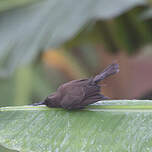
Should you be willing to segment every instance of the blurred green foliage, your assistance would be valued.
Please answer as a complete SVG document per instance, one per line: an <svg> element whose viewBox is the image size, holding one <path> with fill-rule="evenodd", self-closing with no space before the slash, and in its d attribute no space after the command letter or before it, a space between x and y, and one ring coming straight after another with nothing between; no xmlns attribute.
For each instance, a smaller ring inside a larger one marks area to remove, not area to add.
<svg viewBox="0 0 152 152"><path fill-rule="evenodd" d="M24 6L33 2L37 0L12 0L14 1L10 0L1 0L0 3L0 12L8 10L14 8Z"/></svg>
<svg viewBox="0 0 152 152"><path fill-rule="evenodd" d="M49 84L49 80L46 79L44 75L43 69L41 65L27 65L29 66L24 66L21 68L17 69L11 77L7 78L0 79L1 101L1 106L12 105L18 105L31 104L31 100L35 101L42 100L46 95L50 93L52 89L50 85Z"/></svg>
<svg viewBox="0 0 152 152"><path fill-rule="evenodd" d="M70 41L75 38L78 40L78 45L85 43L93 44L102 43L109 51L116 52L121 49L132 53L144 43L151 41L151 37L150 30L144 21L143 21L138 17L145 9L148 4L147 0L141 0L123 1L117 0L113 1L107 0L98 0L90 1L84 0L83 2L80 0L77 1L73 0L72 1L62 0L62 2L59 0L51 1L53 0L46 0L42 1L38 0L31 4L28 0L23 0L29 5L24 5L19 1L15 1L17 4L13 4L10 0L7 6L11 9L5 9L0 15L0 22L1 20L0 29L1 36L0 39L0 60L1 58L0 65L1 69L0 72L0 76L3 77L13 72L16 67L26 64L36 59L40 52L44 51L50 47L59 47L67 42L72 44ZM14 7L14 5L20 5L23 7ZM0 5L4 3L3 1L0 1ZM79 34L79 38L75 37Z"/></svg>

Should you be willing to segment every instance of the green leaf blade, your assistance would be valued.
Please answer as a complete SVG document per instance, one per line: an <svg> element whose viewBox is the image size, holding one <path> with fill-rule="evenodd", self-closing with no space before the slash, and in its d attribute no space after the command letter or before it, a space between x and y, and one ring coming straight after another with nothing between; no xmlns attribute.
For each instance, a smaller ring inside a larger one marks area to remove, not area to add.
<svg viewBox="0 0 152 152"><path fill-rule="evenodd" d="M16 150L23 152L33 152L40 151L38 152L51 151L71 151L75 152L80 151L86 151L90 152L95 151L136 151L141 152L145 151L152 150L152 135L151 131L152 127L152 108L147 107L152 105L152 101L126 100L116 101L103 101L96 105L89 105L85 110L68 111L63 109L49 108L42 106L37 107L31 106L5 107L0 108L0 144L8 148ZM122 108L123 105L126 108ZM107 107L114 106L111 108Z"/></svg>

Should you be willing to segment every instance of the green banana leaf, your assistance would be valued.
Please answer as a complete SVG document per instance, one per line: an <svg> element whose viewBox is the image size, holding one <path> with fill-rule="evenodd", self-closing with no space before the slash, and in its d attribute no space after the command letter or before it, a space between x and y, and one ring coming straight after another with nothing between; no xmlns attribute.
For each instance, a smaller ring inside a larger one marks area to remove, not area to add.
<svg viewBox="0 0 152 152"><path fill-rule="evenodd" d="M14 150L10 150L4 147L0 146L0 152L18 152Z"/></svg>
<svg viewBox="0 0 152 152"><path fill-rule="evenodd" d="M112 100L110 101L102 101L88 107L82 110L68 111L63 109L49 108L42 106L29 106L7 107L0 107L0 144L5 147L10 149L17 150L23 152L91 152L134 152L145 152L152 151L152 101L148 100Z"/></svg>

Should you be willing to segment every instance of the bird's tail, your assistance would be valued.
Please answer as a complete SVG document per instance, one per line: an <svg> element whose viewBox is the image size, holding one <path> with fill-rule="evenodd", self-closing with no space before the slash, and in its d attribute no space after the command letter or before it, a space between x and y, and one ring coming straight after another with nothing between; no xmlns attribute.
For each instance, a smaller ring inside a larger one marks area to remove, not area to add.
<svg viewBox="0 0 152 152"><path fill-rule="evenodd" d="M44 101L40 101L42 102L33 103L32 106L45 105Z"/></svg>
<svg viewBox="0 0 152 152"><path fill-rule="evenodd" d="M115 63L114 63L110 65L104 70L104 71L97 75L93 78L93 82L97 83L101 81L109 76L117 73L118 71L119 73L119 65Z"/></svg>

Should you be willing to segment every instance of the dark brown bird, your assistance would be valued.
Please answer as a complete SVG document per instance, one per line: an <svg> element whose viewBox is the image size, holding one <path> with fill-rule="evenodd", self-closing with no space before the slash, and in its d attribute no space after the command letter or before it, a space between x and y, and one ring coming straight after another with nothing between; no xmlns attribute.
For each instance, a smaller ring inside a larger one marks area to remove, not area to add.
<svg viewBox="0 0 152 152"><path fill-rule="evenodd" d="M108 98L101 94L100 93L101 85L100 87L99 82L111 75L116 74L118 71L119 73L119 65L115 63L114 63L110 65L104 70L104 71L94 77L89 78L85 79L75 80L68 82L62 85L58 88L56 92L48 96L44 101L38 103L32 104L35 105L45 105L49 107L63 108L66 109L81 109L90 104L92 104L98 101L108 99Z"/></svg>

